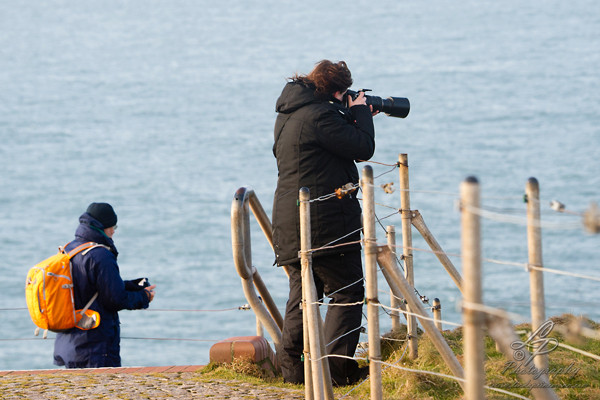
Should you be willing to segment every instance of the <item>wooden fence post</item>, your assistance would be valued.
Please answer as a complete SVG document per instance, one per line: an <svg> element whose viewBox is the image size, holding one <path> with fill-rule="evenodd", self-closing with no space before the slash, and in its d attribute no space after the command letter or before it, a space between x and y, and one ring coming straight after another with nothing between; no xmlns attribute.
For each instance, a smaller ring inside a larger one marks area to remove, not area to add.
<svg viewBox="0 0 600 400"><path fill-rule="evenodd" d="M434 297L432 310L436 328L441 332L443 331L441 319L442 319L441 312L441 303L439 299L440 298L435 298Z"/></svg>
<svg viewBox="0 0 600 400"><path fill-rule="evenodd" d="M408 157L405 153L399 155L400 192L401 199L403 252L405 276L410 285L414 287L413 257L412 248L412 218L410 206L409 176L408 165ZM415 316L407 315L407 331L409 336L408 343L408 354L411 359L416 359L418 355L417 328L417 322ZM407 306L407 311L412 312L411 308Z"/></svg>
<svg viewBox="0 0 600 400"><path fill-rule="evenodd" d="M463 266L463 298L466 303L482 304L481 278L481 245L480 220L475 210L480 208L479 183L475 177L469 177L460 185L462 238L461 251ZM485 381L484 366L484 351L483 329L484 317L482 312L467 306L463 308L463 320L464 324L463 333L465 372L466 381L465 390L465 400L480 400L485 398L484 385Z"/></svg>
<svg viewBox="0 0 600 400"><path fill-rule="evenodd" d="M364 239L365 267L365 278L368 322L368 331L370 382L371 400L381 400L383 396L382 391L380 334L379 325L379 306L377 282L377 250L375 222L373 171L371 166L368 165L363 168L362 173L361 187L363 194L363 217Z"/></svg>
<svg viewBox="0 0 600 400"><path fill-rule="evenodd" d="M525 387L529 388L533 397L537 400L558 400L558 397L552 388L548 376L540 371L533 365L530 369L526 367L522 367L523 360L532 357L525 347L520 348L517 352L513 346L517 343L522 343L520 339L515 332L509 320L499 316L487 315L485 321L488 328L489 335L495 340L498 348L508 359L505 369L510 370L515 372ZM520 353L520 357L516 357L516 353Z"/></svg>
<svg viewBox="0 0 600 400"><path fill-rule="evenodd" d="M405 304L398 297L394 295L393 291L390 288L390 302L391 306L394 310L390 311L391 319L391 325L392 333L400 329L400 319L399 317L400 313L396 309L406 310ZM388 246L393 254L396 255L396 242L395 227L392 225L386 227L387 233L387 240Z"/></svg>
<svg viewBox="0 0 600 400"><path fill-rule="evenodd" d="M442 335L435 326L434 322L429 319L426 311L421 301L417 296L412 286L407 281L398 267L396 259L392 254L388 246L379 246L377 260L381 268L383 274L394 294L399 297L404 297L407 302L407 304L411 306L415 313L426 318L418 317L426 333L454 375L459 378L464 378L464 371L461 365ZM463 389L465 385L462 379L459 383Z"/></svg>
<svg viewBox="0 0 600 400"><path fill-rule="evenodd" d="M530 266L543 267L540 216L539 185L537 179L531 177L526 184L527 208L527 232L529 263ZM530 283L530 294L532 325L532 332L535 332L545 321L545 302L544 291L543 272L535 269L529 269ZM549 363L547 354L536 354L534 357L534 362L537 368L541 370L547 370Z"/></svg>
<svg viewBox="0 0 600 400"><path fill-rule="evenodd" d="M309 324L308 319L308 314L306 310L307 306L307 300L306 289L303 283L302 292L302 301L301 303L303 319L303 360L304 366L305 400L314 400L314 396L312 374L312 370L310 358Z"/></svg>
<svg viewBox="0 0 600 400"><path fill-rule="evenodd" d="M414 210L412 213L412 224L418 231L428 244L455 283L458 289L462 291L462 279L459 273L451 261L427 227L422 216L418 210Z"/></svg>
<svg viewBox="0 0 600 400"><path fill-rule="evenodd" d="M322 362L321 357L321 348L320 339L321 335L318 330L320 325L317 318L321 318L318 310L316 290L312 273L312 257L310 253L311 243L310 208L310 192L308 188L304 187L299 190L300 208L300 226L301 264L302 284L303 292L306 296L303 305L303 313L307 313L310 354L311 371L314 396L314 400L320 400L325 398L325 391L324 384L332 384L323 381L323 365L329 365Z"/></svg>
<svg viewBox="0 0 600 400"><path fill-rule="evenodd" d="M333 385L330 372L329 366L329 362L328 358L323 358L322 362L324 386L325 392L325 400L334 400ZM328 354L326 350L326 344L324 334L323 321L319 311L317 315L318 316L317 320L318 324L319 340L321 348L320 350L322 355Z"/></svg>

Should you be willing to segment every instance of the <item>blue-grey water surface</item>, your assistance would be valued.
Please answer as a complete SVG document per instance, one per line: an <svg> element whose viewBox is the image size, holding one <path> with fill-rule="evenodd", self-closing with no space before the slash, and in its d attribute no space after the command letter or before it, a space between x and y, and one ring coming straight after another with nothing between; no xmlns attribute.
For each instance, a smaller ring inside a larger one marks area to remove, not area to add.
<svg viewBox="0 0 600 400"><path fill-rule="evenodd" d="M439 1L321 2L243 1L235 2L131 0L27 2L4 0L0 12L0 369L52 368L52 340L33 339L34 327L26 311L23 288L27 269L72 239L79 215L91 201L110 201L120 218L115 238L122 275L127 278L146 276L159 287L151 310L224 310L246 304L231 256L230 209L233 194L239 186L252 186L269 215L276 182L276 164L271 152L274 103L289 75L308 72L320 59L346 60L354 75L354 88L372 88L375 95L410 97L412 108L408 119L376 116L377 150L372 160L393 165L401 152L409 155L412 209L419 209L443 249L452 254L460 253L460 216L456 207L460 182L471 174L479 177L484 207L505 215L524 217L523 192L529 176L540 180L543 219L560 227L544 230L543 250L546 267L600 277L599 237L569 227L580 222L580 216L554 213L547 204L558 199L575 213L600 200L600 130L600 14L595 1ZM121 311L123 365L204 364L213 341L256 332L252 311L193 312L149 311ZM529 296L528 275L522 267L484 262L484 301L527 317ZM600 319L597 282L558 275L545 274L547 315L570 312ZM460 293L432 253L415 251L415 282L420 294L442 299L444 319L460 322ZM487 219L483 221L483 257L519 263L528 262L525 226ZM273 255L256 224L253 228L253 260L281 308L285 305L287 282L282 270L272 266ZM377 202L399 209L399 192L389 195L376 191ZM377 184L398 181L398 170L379 177ZM396 215L381 222L400 227L401 219ZM379 218L394 212L387 207L377 206ZM391 326L385 313L381 318L382 332ZM375 176L391 168L374 164ZM427 248L425 243L415 235L414 247ZM460 270L460 258L451 258ZM382 229L377 240L386 241ZM386 289L380 274L380 290Z"/></svg>

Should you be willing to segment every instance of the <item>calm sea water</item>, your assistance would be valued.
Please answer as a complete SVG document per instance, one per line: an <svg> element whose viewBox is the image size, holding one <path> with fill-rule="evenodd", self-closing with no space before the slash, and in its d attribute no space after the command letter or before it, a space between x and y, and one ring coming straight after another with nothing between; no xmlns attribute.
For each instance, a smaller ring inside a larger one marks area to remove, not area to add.
<svg viewBox="0 0 600 400"><path fill-rule="evenodd" d="M555 198L577 213L600 199L599 149L600 145L600 19L595 1L500 2L483 1L399 1L332 3L309 0L292 5L277 1L219 3L204 1L118 1L86 2L51 0L33 3L5 0L0 15L0 309L0 369L52 368L52 340L33 340L33 326L25 308L23 288L27 270L71 239L79 216L91 201L112 202L120 219L116 238L122 275L127 278L146 276L158 286L152 310L224 310L246 304L231 256L230 207L233 194L239 186L252 186L269 215L276 181L276 166L271 151L275 101L287 77L297 72L308 72L319 59L347 60L357 88L368 87L378 96L409 96L413 109L405 121L380 115L376 119L377 145L374 161L393 164L401 152L409 154L412 208L420 210L439 243L449 254L460 252L460 224L455 205L460 182L470 174L480 178L484 207L506 214L524 216L523 191L530 175L540 180L544 220L559 225L559 229L544 230L543 250L546 267L600 276L599 237L568 227L579 221L579 216L552 213L547 204ZM208 350L215 340L255 333L252 311L190 312L150 311L122 311L122 356L124 365L200 364L208 362ZM571 312L599 319L598 282L546 274L547 315ZM528 280L524 269L502 264L484 263L484 302L527 316ZM415 281L420 294L442 299L444 319L460 323L459 292L431 253L415 252ZM484 219L483 249L485 258L516 262L527 262L525 226ZM282 309L288 292L284 272L272 266L274 257L257 227L253 227L253 260ZM399 195L377 192L377 202L399 208ZM397 170L379 178L377 183L398 182ZM379 218L390 214L390 208L378 207ZM374 164L376 176L391 168ZM383 223L401 226L395 215ZM390 327L386 315L382 315L382 331ZM415 247L427 247L415 237ZM460 258L452 258L460 270Z"/></svg>

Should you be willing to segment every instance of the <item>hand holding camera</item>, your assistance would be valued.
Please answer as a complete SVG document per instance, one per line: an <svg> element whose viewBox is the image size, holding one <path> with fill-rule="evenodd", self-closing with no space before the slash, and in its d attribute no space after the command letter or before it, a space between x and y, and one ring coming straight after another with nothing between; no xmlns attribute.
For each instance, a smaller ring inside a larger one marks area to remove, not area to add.
<svg viewBox="0 0 600 400"><path fill-rule="evenodd" d="M367 105L367 100L364 91L359 91L357 96L353 96L352 94L348 93L347 94L347 107L350 108L353 106L358 105Z"/></svg>
<svg viewBox="0 0 600 400"><path fill-rule="evenodd" d="M152 302L153 299L155 294L154 289L155 287L156 289L156 285L152 285L145 288L144 287L144 291L145 289L147 296L148 294L149 302Z"/></svg>
<svg viewBox="0 0 600 400"><path fill-rule="evenodd" d="M137 285L145 290L147 295L148 295L149 302L152 302L153 299L155 294L154 290L156 287L156 285L150 285L148 278L140 278L136 280L133 282L137 282Z"/></svg>
<svg viewBox="0 0 600 400"><path fill-rule="evenodd" d="M348 107L355 105L357 100L362 97L366 98L366 103L359 103L362 104L370 105L373 112L383 112L389 116L401 118L406 118L410 110L410 103L407 98L397 97L389 97L384 99L377 96L366 95L365 92L371 89L361 89L357 92L349 89L346 93L346 103Z"/></svg>
<svg viewBox="0 0 600 400"><path fill-rule="evenodd" d="M139 278L129 281L125 281L126 290L135 291L139 291L144 290L146 293L150 303L153 299L155 294L154 290L156 287L156 285L150 285L148 278Z"/></svg>

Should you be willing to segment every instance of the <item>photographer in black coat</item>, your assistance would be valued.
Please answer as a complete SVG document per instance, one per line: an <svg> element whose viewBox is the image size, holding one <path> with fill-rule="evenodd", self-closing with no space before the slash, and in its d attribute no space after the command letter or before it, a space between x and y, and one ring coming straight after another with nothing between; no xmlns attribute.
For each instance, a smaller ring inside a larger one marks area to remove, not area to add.
<svg viewBox="0 0 600 400"><path fill-rule="evenodd" d="M347 96L348 108L342 104L345 93L352 83L351 74L345 62L334 63L324 59L307 75L293 77L286 85L276 104L277 117L274 131L275 141L273 149L278 168L278 180L273 209L273 238L277 264L290 266L290 290L283 328L282 349L277 351L285 382L302 383L305 378L301 359L303 346L302 311L299 307L302 295L299 253L300 247L298 193L300 188L309 187L311 199L331 194L348 183L357 185L359 176L354 160L367 160L373 155L375 147L372 114L362 91L355 100ZM340 198L334 197L311 203L311 233L313 249L333 244L337 247L313 252L313 272L319 298L325 293L330 299L330 304L342 304L362 302L364 298L363 278L360 248L361 209L355 192ZM356 349L362 317L362 303L351 306L330 306L325 319L325 340L328 353L353 357ZM367 369L360 370L355 361L342 358L329 357L332 380L337 385L352 384L367 374Z"/></svg>

